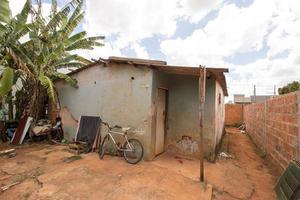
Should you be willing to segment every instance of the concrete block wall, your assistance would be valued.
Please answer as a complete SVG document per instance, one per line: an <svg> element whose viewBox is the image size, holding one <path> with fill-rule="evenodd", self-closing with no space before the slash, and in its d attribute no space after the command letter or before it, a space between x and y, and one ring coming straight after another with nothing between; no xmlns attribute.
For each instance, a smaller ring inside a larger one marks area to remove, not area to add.
<svg viewBox="0 0 300 200"><path fill-rule="evenodd" d="M230 125L232 126L238 124L242 124L243 122L243 104L226 104L225 107L225 125Z"/></svg>
<svg viewBox="0 0 300 200"><path fill-rule="evenodd" d="M255 144L265 152L272 165L276 168L279 173L285 169L291 159L300 161L300 147L299 143L300 137L300 92L295 92L289 94L276 97L261 103L246 105L244 108L244 121L246 125L246 129Z"/></svg>

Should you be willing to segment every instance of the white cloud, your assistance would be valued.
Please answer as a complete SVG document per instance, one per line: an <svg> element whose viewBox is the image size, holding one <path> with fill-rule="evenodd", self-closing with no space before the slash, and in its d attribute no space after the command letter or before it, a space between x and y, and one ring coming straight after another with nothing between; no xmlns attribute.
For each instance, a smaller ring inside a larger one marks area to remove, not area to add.
<svg viewBox="0 0 300 200"><path fill-rule="evenodd" d="M145 48L141 46L137 43L136 43L131 46L132 48L135 52L137 57L142 58L148 59L149 57L149 55Z"/></svg>
<svg viewBox="0 0 300 200"><path fill-rule="evenodd" d="M110 56L123 56L118 48L114 48L110 43L105 43L105 45L101 47L96 47L92 50L81 50L73 52L76 53L82 56L83 56L88 59L99 59L100 57L103 58L108 58Z"/></svg>
<svg viewBox="0 0 300 200"><path fill-rule="evenodd" d="M183 16L184 16L190 20L191 22L195 23L199 21L207 14L211 11L217 9L221 6L222 0L182 0L178 2L178 3L182 9L181 11Z"/></svg>
<svg viewBox="0 0 300 200"><path fill-rule="evenodd" d="M166 55L168 63L181 64L188 64L196 66L200 64L208 66L219 66L229 67L231 71L227 79L230 94L239 93L251 94L253 89L253 85L256 84L258 93L263 94L272 94L274 85L281 86L287 82L299 79L300 75L300 31L298 27L300 26L300 2L291 0L287 1L275 0L256 0L248 7L238 7L233 4L227 4L220 8L218 15L216 18L208 22L204 28L195 30L190 36L184 39L179 38L166 40L161 42L161 51ZM239 53L248 53L251 57L251 52L261 50L264 44L265 41L269 49L265 58L261 58L246 65L236 65L225 62L225 58L229 56L233 56ZM285 52L289 53L283 57L275 57Z"/></svg>
<svg viewBox="0 0 300 200"><path fill-rule="evenodd" d="M176 58L175 62L179 61L188 63L191 62L200 64L200 61L207 65L212 65L221 64L224 57L233 55L237 53L250 52L248 51L258 50L262 47L262 43L269 30L272 16L272 8L266 9L268 5L265 1L256 1L250 7L244 8L240 8L233 4L226 5L220 10L217 18L211 21L202 29L195 30L190 36L183 40L179 38L176 39L163 41L161 45L162 50L167 56ZM179 50L185 50L177 53L180 55L173 56L174 51Z"/></svg>
<svg viewBox="0 0 300 200"><path fill-rule="evenodd" d="M133 43L139 42L141 39L158 34L168 37L172 36L176 30L176 20L180 17L187 17L185 18L196 20L193 16L198 12L203 16L218 4L222 0L207 0L203 1L189 0L130 0L118 0L102 1L90 0L86 2L86 23L83 27L92 35L102 35L109 36L113 34L119 34L115 42L114 42L119 48L123 48ZM200 20L201 16L196 18Z"/></svg>
<svg viewBox="0 0 300 200"><path fill-rule="evenodd" d="M267 43L270 48L268 53L268 57L273 57L285 51L289 51L289 53L294 54L298 54L300 47L300 29L298 28L300 25L300 3L297 1L288 1L288 3L283 1L279 1L276 5L277 12L276 13L277 15L273 18L272 22L273 30L267 40Z"/></svg>
<svg viewBox="0 0 300 200"><path fill-rule="evenodd" d="M230 72L227 76L228 89L231 94L235 94L240 93L248 95L253 95L253 86L256 85L256 90L258 95L272 95L274 92L274 86L276 86L276 93L278 88L294 80L300 80L299 72L300 66L294 64L292 55L284 58L275 59L271 60L267 58L261 59L249 64L241 66L229 64Z"/></svg>
<svg viewBox="0 0 300 200"><path fill-rule="evenodd" d="M24 7L26 0L9 0L9 4L12 14L12 16L14 16L20 13L21 12L23 7ZM44 17L48 17L50 15L51 7L51 3L47 3L43 2L42 5L42 11L41 9L42 14ZM36 9L37 7L35 3L35 1L33 1L33 4Z"/></svg>
<svg viewBox="0 0 300 200"><path fill-rule="evenodd" d="M9 0L9 4L12 14L12 16L14 16L20 12L21 12L22 9L25 3L25 0Z"/></svg>

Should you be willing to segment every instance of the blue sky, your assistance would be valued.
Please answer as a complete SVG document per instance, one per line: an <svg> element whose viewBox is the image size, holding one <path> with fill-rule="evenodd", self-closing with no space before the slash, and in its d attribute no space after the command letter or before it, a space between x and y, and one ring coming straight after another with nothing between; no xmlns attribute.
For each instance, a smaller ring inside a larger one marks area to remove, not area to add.
<svg viewBox="0 0 300 200"><path fill-rule="evenodd" d="M170 64L197 66L202 65L209 67L229 67L230 73L226 75L228 86L229 94L243 93L251 96L253 89L253 85L256 85L258 94L273 94L274 86L279 87L291 81L300 79L300 28L300 2L292 0L180 0L97 0L87 0L85 4L86 17L80 28L87 31L91 35L106 35L105 46L91 51L78 52L90 58L114 56L124 56L165 60ZM10 0L11 5L15 13L20 8L21 0ZM45 0L45 14L49 9L50 1ZM64 5L66 0L58 1L60 7Z"/></svg>

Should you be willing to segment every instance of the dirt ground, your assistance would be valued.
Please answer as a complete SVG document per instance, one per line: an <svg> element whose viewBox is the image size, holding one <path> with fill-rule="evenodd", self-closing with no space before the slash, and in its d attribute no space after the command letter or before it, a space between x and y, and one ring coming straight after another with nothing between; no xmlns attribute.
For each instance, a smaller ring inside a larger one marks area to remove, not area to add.
<svg viewBox="0 0 300 200"><path fill-rule="evenodd" d="M272 200L276 198L273 189L276 179L270 173L263 160L256 153L256 149L247 136L239 133L235 128L226 129L230 137L230 153L235 159L219 160L215 163L205 163L205 177L207 182L213 186L213 192L209 185L206 187L199 184L199 160L169 153L165 153L153 160L148 162L143 161L136 165L127 164L122 157L105 156L101 161L96 153L85 154L78 157L66 151L66 146L39 144L24 145L17 149L17 156L10 158L0 157L0 188L16 182L14 186L0 193L0 199L119 199L141 199L145 200L152 199L200 199L207 200L212 198L217 200L238 199L255 199Z"/></svg>

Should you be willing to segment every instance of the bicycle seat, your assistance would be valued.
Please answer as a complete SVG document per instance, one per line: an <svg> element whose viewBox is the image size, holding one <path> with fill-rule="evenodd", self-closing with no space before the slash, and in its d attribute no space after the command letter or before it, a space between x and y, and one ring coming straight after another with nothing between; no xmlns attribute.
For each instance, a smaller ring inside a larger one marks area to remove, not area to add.
<svg viewBox="0 0 300 200"><path fill-rule="evenodd" d="M131 129L131 127L122 127L122 131L125 132Z"/></svg>

